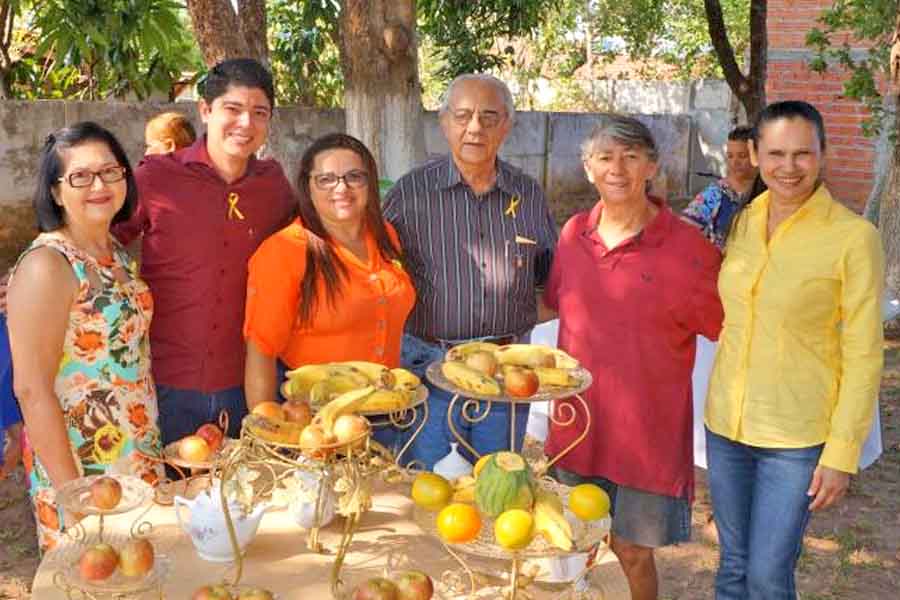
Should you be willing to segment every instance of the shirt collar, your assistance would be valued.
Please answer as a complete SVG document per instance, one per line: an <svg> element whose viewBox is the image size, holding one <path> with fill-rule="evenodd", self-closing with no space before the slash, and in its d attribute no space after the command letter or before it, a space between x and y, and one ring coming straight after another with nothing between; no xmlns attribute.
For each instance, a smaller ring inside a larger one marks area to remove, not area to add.
<svg viewBox="0 0 900 600"><path fill-rule="evenodd" d="M207 137L205 133L204 135L200 137L190 146L177 153L182 163L186 165L193 164L199 164L204 165L216 173L217 171L211 159L207 147ZM252 174L256 174L260 161L252 154L249 159L246 171L242 178Z"/></svg>
<svg viewBox="0 0 900 600"><path fill-rule="evenodd" d="M649 200L658 208L658 214L635 236L642 244L657 247L662 244L672 228L675 218L668 206L662 199L654 196L648 196ZM596 236L596 229L603 207L603 201L599 200L590 212L588 223L589 227L585 234L591 236Z"/></svg>
<svg viewBox="0 0 900 600"><path fill-rule="evenodd" d="M823 219L828 217L834 204L834 200L824 183L820 183L814 192L807 200L789 219L793 222L801 219L810 218L816 218ZM768 213L768 209L770 202L770 193L768 190L761 194L749 204L748 210L753 211L753 215L765 217Z"/></svg>
<svg viewBox="0 0 900 600"><path fill-rule="evenodd" d="M442 172L437 181L438 189L448 190L458 185L469 186L463 179L461 174L456 165L451 154L446 154L445 165L446 172L442 170ZM504 162L498 158L494 160L497 173L495 187L514 196L517 192L514 185L513 176L508 167Z"/></svg>

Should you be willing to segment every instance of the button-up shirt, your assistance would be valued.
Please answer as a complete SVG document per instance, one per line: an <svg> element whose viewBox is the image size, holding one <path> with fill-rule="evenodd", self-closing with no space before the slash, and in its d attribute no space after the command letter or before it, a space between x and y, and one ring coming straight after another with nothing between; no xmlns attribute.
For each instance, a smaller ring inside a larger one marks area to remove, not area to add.
<svg viewBox="0 0 900 600"><path fill-rule="evenodd" d="M596 230L604 204L600 202L590 211L577 214L564 226L544 296L546 304L560 313L559 346L579 361L593 375L593 384L583 396L589 405L591 422L587 437L560 460L559 466L585 476L603 477L621 485L672 497L691 497L693 489L693 442L692 373L697 333L715 340L721 327L722 309L715 286L721 254L692 226L680 220L660 201L654 201L660 210L641 232L609 250ZM552 456L567 448L586 427L584 409L573 400L576 413L574 425L551 424L545 451Z"/></svg>
<svg viewBox="0 0 900 600"><path fill-rule="evenodd" d="M883 331L880 309L883 281L883 253L879 234L873 225L833 200L823 184L797 211L778 226L767 242L768 192L756 198L739 219L728 242L718 284L725 308L725 320L707 397L706 424L715 433L744 444L761 447L796 448L824 444L820 464L853 474L857 469L860 451L869 430L879 389L883 359Z"/></svg>
<svg viewBox="0 0 900 600"><path fill-rule="evenodd" d="M366 232L367 261L362 260L341 244L333 244L337 257L345 268L347 276L340 278L340 287L333 306L329 302L321 275L317 284L317 301L306 324L299 320L299 304L301 300L301 283L307 268L308 233L298 220L265 241L250 260L244 333L266 355L280 357L291 369L303 365L338 361L363 360L398 367L400 363L400 349L404 323L414 303L415 295L410 279L399 261L387 260L381 255L373 235ZM399 245L393 228L387 223L388 234L395 246Z"/></svg>
<svg viewBox="0 0 900 600"><path fill-rule="evenodd" d="M535 288L545 282L557 238L556 229L539 184L520 170L498 159L496 163L496 186L478 197L462 178L450 155L431 160L403 176L386 195L383 214L396 228L404 250L405 260L417 292L417 302L407 323L407 332L426 339L458 340L489 336L520 335L533 328L537 318Z"/></svg>
<svg viewBox="0 0 900 600"><path fill-rule="evenodd" d="M182 389L198 390L208 393L242 385L245 351L242 333L247 279L247 262L262 241L289 223L295 209L294 195L280 165L276 161L251 159L246 172L238 181L228 184L217 174L210 160L204 136L190 147L173 154L146 157L136 170L140 201L131 220L115 228L116 236L125 243L142 234L141 274L151 288L156 309L150 332L153 372L156 383Z"/></svg>

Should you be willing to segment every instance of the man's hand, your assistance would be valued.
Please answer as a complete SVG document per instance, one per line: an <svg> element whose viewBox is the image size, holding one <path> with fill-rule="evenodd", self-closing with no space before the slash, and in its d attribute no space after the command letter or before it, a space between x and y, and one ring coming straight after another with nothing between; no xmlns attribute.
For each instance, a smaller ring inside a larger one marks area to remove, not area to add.
<svg viewBox="0 0 900 600"><path fill-rule="evenodd" d="M849 485L850 474L818 464L814 472L807 495L814 498L809 507L810 511L825 509L839 502L844 496Z"/></svg>

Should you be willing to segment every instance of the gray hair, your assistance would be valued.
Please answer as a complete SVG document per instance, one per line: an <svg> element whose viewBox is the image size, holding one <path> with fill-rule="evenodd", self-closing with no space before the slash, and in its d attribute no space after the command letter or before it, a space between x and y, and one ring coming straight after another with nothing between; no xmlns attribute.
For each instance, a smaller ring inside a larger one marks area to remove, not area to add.
<svg viewBox="0 0 900 600"><path fill-rule="evenodd" d="M468 81L476 81L490 84L494 86L500 94L504 104L508 119L513 123L515 116L515 108L512 95L507 85L503 81L492 75L484 73L471 73L460 75L453 79L441 97L441 103L439 109L439 114L445 114L449 109L449 103L454 90L458 85Z"/></svg>
<svg viewBox="0 0 900 600"><path fill-rule="evenodd" d="M656 162L659 156L658 149L652 134L645 124L634 118L619 114L605 114L599 117L589 136L584 141L581 146L582 160L587 161L595 153L597 144L602 140L612 140L628 147L641 148L646 152L651 161Z"/></svg>

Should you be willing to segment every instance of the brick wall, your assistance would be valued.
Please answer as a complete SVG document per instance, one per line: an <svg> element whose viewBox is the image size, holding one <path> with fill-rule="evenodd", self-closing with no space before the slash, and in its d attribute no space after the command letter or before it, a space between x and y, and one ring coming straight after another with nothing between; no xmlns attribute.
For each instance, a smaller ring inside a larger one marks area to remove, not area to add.
<svg viewBox="0 0 900 600"><path fill-rule="evenodd" d="M836 66L830 66L826 74L813 73L806 67L812 54L805 45L806 33L817 25L817 19L823 9L833 5L833 0L768 0L768 53L767 100L771 102L790 99L801 99L814 104L824 116L828 146L825 178L829 188L836 197L859 212L863 209L873 182L873 169L875 162L875 140L864 137L860 125L867 115L865 107L842 96L842 82L848 75ZM842 43L846 36L838 36L836 42Z"/></svg>

